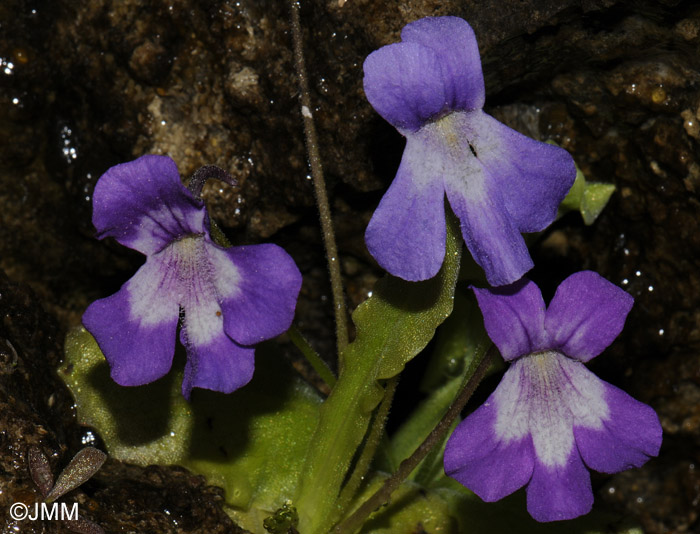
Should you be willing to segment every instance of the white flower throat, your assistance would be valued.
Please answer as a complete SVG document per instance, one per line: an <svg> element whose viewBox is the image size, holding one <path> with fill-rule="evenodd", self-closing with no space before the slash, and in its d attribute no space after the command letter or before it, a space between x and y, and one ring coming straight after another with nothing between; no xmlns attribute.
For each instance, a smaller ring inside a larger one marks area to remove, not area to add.
<svg viewBox="0 0 700 534"><path fill-rule="evenodd" d="M223 317L219 303L222 299L233 298L240 290L240 273L226 255L225 251L212 244L201 234L193 234L172 242L161 251L149 257L138 273L144 276L135 276L129 284L131 316L146 326L160 324L169 317L174 305L185 310L184 327L188 341L197 344L206 344L222 331Z"/></svg>
<svg viewBox="0 0 700 534"><path fill-rule="evenodd" d="M499 439L508 443L531 435L537 457L546 467L559 467L565 465L575 446L573 430L574 426L595 429L602 429L603 422L609 418L609 411L605 396L604 384L580 362L571 359L556 351L544 351L519 358L513 363L504 376L502 383L493 396L497 406L497 415L495 431Z"/></svg>

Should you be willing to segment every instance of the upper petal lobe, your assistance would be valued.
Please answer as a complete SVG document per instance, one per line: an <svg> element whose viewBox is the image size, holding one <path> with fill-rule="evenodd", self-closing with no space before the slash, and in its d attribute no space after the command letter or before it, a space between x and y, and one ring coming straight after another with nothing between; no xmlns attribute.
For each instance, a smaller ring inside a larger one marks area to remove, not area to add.
<svg viewBox="0 0 700 534"><path fill-rule="evenodd" d="M474 32L466 21L458 17L446 16L444 17L426 17L406 25L403 29L401 35L403 42L417 43L434 51L440 63L448 110L473 110L483 107L485 96L484 82L477 42Z"/></svg>
<svg viewBox="0 0 700 534"><path fill-rule="evenodd" d="M545 329L551 341L551 347L560 350L570 357L583 361L588 361L599 354L612 343L622 330L627 316L635 300L626 292L592 271L582 271L572 275L560 284L546 312Z"/></svg>
<svg viewBox="0 0 700 534"><path fill-rule="evenodd" d="M484 319L484 325L491 340L495 343L504 359L510 360L542 349L544 340L543 336L544 328L545 306L540 290L534 282L524 279L514 284L498 288L486 289L472 288L475 294Z"/></svg>
<svg viewBox="0 0 700 534"><path fill-rule="evenodd" d="M369 55L364 62L364 89L367 99L378 113L397 129L408 131L417 131L426 121L444 111L448 104L438 57L430 48L414 43L397 43L383 47Z"/></svg>
<svg viewBox="0 0 700 534"><path fill-rule="evenodd" d="M112 167L98 180L93 197L93 223L98 232L98 238L111 236L123 245L148 255L158 252L174 240L185 235L203 233L206 225L206 211L202 202L196 200L182 184L176 165L169 157L147 154L133 161Z"/></svg>

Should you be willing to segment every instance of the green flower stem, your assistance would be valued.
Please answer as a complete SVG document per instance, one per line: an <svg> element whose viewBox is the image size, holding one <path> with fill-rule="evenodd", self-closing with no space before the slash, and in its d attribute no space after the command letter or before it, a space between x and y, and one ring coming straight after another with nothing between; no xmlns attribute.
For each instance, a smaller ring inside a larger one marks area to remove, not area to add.
<svg viewBox="0 0 700 534"><path fill-rule="evenodd" d="M320 408L318 423L310 441L305 464L294 503L299 513L299 531L305 534L321 534L329 531L335 518L347 512L339 508L338 499L357 451L365 439L374 412L384 397L385 389L380 383L399 374L407 362L421 352L434 336L436 328L451 314L461 257L462 241L456 218L448 213L445 259L439 273L431 279L421 282L409 282L387 275L375 284L373 294L354 311L352 316L357 332L355 339L344 351L345 368L339 372L337 383Z"/></svg>
<svg viewBox="0 0 700 534"><path fill-rule="evenodd" d="M365 416L358 405L371 394L369 390L374 387L376 372L373 366L367 365L359 369L355 365L346 367L346 371L341 374L331 393L322 405L319 424L311 443L298 497L294 501L300 516L300 531L309 534L320 534L329 530L332 525L331 520L343 512L338 506L338 498L341 486L346 477L351 461L362 438L366 434L369 415ZM350 345L349 350L355 347Z"/></svg>
<svg viewBox="0 0 700 534"><path fill-rule="evenodd" d="M348 327L343 287L338 254L332 222L331 213L325 183L318 145L318 140L312 113L311 101L302 45L302 33L299 14L300 4L298 0L290 0L291 20L295 66L299 81L301 105L307 148L322 231L328 261L334 308L339 369L343 369L342 352L348 344Z"/></svg>
<svg viewBox="0 0 700 534"><path fill-rule="evenodd" d="M382 487L366 501L351 515L334 529L334 534L350 534L356 531L375 510L387 503L391 495L431 450L442 439L462 410L486 373L497 350L493 345L480 360L474 372L469 379L460 394L450 407L444 417L412 455L401 463L398 470L386 481Z"/></svg>
<svg viewBox="0 0 700 534"><path fill-rule="evenodd" d="M296 325L292 324L287 333L294 344L304 356L322 380L331 388L335 387L336 378L331 370L300 332Z"/></svg>
<svg viewBox="0 0 700 534"><path fill-rule="evenodd" d="M388 415L399 380L399 374L387 381L384 397L375 416L364 447L350 478L340 494L338 505L339 510L345 510L355 496L357 491L365 477L384 434L385 426Z"/></svg>

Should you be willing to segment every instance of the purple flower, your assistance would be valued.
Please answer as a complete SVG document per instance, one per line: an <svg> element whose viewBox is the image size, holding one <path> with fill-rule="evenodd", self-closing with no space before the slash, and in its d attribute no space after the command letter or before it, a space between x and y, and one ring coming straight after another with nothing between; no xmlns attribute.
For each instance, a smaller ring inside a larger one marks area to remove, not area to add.
<svg viewBox="0 0 700 534"><path fill-rule="evenodd" d="M530 139L507 127L482 111L485 93L478 49L473 30L464 20L454 17L421 18L403 28L402 42L385 46L369 55L364 64L364 91L375 110L406 137L406 145L396 177L380 203L367 228L366 241L369 250L381 266L394 275L410 281L424 280L436 274L444 260L446 235L444 196L460 220L463 237L476 262L483 268L490 285L504 285L520 279L533 265L521 233L540 231L554 221L558 206L574 182L576 172L573 160L566 150Z"/></svg>
<svg viewBox="0 0 700 534"><path fill-rule="evenodd" d="M635 400L619 389L597 378L583 364L602 352L620 332L633 303L633 297L593 272L586 271L573 274L561 284L547 310L537 285L525 280L506 288L474 290L483 315L487 332L505 359L513 362L497 388L487 401L457 427L447 443L444 459L445 472L489 502L498 500L527 484L527 510L538 522L568 519L590 512L593 498L588 468L607 473L612 473L640 466L659 452L662 436L661 424L652 408Z"/></svg>
<svg viewBox="0 0 700 534"><path fill-rule="evenodd" d="M188 399L193 386L229 393L251 380L254 368L254 344L284 332L291 325L302 278L292 258L278 246L271 244L223 248L213 243L209 234L209 218L204 204L182 185L176 165L169 157L148 155L111 168L97 182L93 203L93 221L100 239L111 236L121 244L147 255L147 261L116 294L90 304L83 317L84 325L96 339L111 367L111 376L119 384L129 386L146 384L166 375L172 364L177 326L182 313L180 339L188 352L182 387L183 395Z"/></svg>

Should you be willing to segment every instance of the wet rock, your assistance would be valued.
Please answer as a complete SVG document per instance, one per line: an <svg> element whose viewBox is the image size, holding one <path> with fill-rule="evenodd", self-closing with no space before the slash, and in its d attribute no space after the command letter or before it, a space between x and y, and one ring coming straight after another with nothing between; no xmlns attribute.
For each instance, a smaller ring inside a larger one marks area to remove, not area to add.
<svg viewBox="0 0 700 534"><path fill-rule="evenodd" d="M109 529L108 525L127 531L157 533L161 532L223 534L243 534L247 531L237 528L222 509L223 490L206 485L203 477L193 475L183 468L154 466L142 468L113 461L104 467L95 478L95 483L101 485L93 499L100 502L99 512L93 512L94 520ZM135 502L141 503L134 507Z"/></svg>
<svg viewBox="0 0 700 534"><path fill-rule="evenodd" d="M364 227L398 166L404 141L367 105L362 92L362 61L371 50L397 40L404 24L422 16L451 14L465 17L475 28L483 58L489 112L531 136L554 140L571 151L589 181L614 182L619 189L595 226L586 228L574 214L566 217L536 249L534 279L552 288L574 270L594 269L634 294L637 302L622 338L592 365L598 373L659 410L668 438L660 458L643 468L604 480L617 491L601 490L606 500L643 522L649 533L698 528L693 466L699 461L682 443L697 443L699 432L695 407L700 326L700 230L700 147L700 12L693 1L550 0L489 0L478 2L419 0L302 2L302 24L321 152L334 207L341 255L351 308L363 299L380 273L363 246ZM272 239L290 250L306 276L298 313L300 326L324 355L333 355L330 297L304 147L292 62L286 3L254 0L227 2L114 0L35 2L5 0L0 6L0 265L13 280L30 284L62 328L77 324L88 302L116 291L144 259L116 244L92 240L90 201L95 181L109 166L150 152L170 154L185 177L204 164L216 164L232 173L239 185L208 184L203 193L214 215L237 244ZM64 432L50 446L62 455L73 432L70 416L62 414L51 432ZM14 397L27 404L26 417L49 396L22 390ZM19 452L7 454L7 462L24 462ZM686 490L675 499L670 490L676 483ZM52 368L60 353L56 345L48 365ZM37 422L53 414L39 411Z"/></svg>

